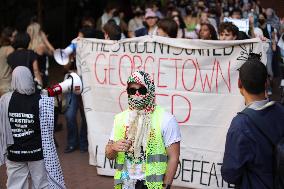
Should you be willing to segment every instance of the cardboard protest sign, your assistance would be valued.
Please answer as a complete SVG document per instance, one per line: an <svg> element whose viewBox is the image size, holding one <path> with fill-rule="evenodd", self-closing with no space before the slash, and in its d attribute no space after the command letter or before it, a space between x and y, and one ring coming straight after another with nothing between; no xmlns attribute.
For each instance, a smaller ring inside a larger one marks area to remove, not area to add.
<svg viewBox="0 0 284 189"><path fill-rule="evenodd" d="M113 125L114 115L127 108L126 82L129 75L136 70L144 70L151 74L155 82L156 88L156 102L174 115L179 123L182 134L180 163L175 178L174 185L195 188L228 188L232 187L223 181L220 172L227 130L233 117L244 107L244 99L240 96L237 84L238 74L237 70L246 59L250 52L261 53L265 61L265 50L261 41L256 39L241 41L211 41L176 39L147 36L119 41L112 41L93 39L80 39L77 48L77 66L83 80L84 90L82 94L88 126L88 134L90 158L89 163L96 166L99 175L114 175L114 162L108 160L105 156L105 147L108 141Z"/></svg>

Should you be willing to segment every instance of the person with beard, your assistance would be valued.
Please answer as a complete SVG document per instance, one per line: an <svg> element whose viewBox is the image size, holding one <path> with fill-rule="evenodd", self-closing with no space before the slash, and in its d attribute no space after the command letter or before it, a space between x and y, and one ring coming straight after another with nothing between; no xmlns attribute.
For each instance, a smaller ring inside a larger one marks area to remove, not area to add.
<svg viewBox="0 0 284 189"><path fill-rule="evenodd" d="M136 71L128 78L127 85L128 102L129 108L115 116L113 129L108 143L106 147L106 157L111 160L116 160L116 172L114 177L116 189L155 189L170 188L179 162L181 136L180 129L174 116L166 111L155 103L155 85L149 74L142 71Z"/></svg>

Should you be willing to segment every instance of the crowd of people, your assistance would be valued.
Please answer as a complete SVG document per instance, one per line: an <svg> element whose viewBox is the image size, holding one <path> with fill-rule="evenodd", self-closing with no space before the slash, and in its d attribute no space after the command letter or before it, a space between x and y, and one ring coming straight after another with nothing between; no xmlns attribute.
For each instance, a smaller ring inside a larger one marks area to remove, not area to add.
<svg viewBox="0 0 284 189"><path fill-rule="evenodd" d="M110 3L106 7L102 16L96 20L90 16L86 16L81 19L80 30L88 31L93 38L116 40L127 38L138 37L146 35L156 35L165 37L176 38L211 40L240 40L254 38L260 38L263 40L269 40L270 47L267 53L268 58L267 65L268 74L271 80L280 75L279 64L283 63L284 51L283 38L282 34L284 31L284 18L280 19L276 14L273 9L262 7L259 1L251 0L226 0L222 1L214 0L170 0L162 5L160 1L149 1L142 5L136 4L131 6L133 17L126 18L122 8ZM8 27L3 29L1 32L0 44L1 48L0 53L2 62L10 61L6 59L11 52L15 50L14 54L22 54L16 50L25 48L31 52L26 54L31 54L29 61L36 57L36 62L29 65L36 77L38 83L44 87L48 85L48 58L54 53L54 48L49 41L46 35L42 30L40 24L33 19L25 31L29 38L28 46L24 48L22 44L18 47L18 42L14 39L18 30ZM11 80L10 68L6 66L1 69L1 88L0 95L7 87L8 80ZM236 26L234 20L248 19L248 24L245 30ZM224 21L229 17L232 21ZM24 31L18 31L20 36ZM22 40L26 37L22 36ZM16 57L23 55L16 55Z"/></svg>
<svg viewBox="0 0 284 189"><path fill-rule="evenodd" d="M240 67L238 86L245 99L245 105L268 122L274 122L275 129L268 129L269 125L264 124L268 133L275 133L273 142L276 143L284 136L283 119L274 119L284 114L284 108L275 102L271 103L267 98L270 92L269 86L273 83L273 78L280 76L280 64L283 64L284 50L283 40L284 26L284 19L279 19L271 8L263 8L259 2L254 0L182 0L178 1L172 0L161 6L160 2L150 2L143 5L132 5L133 18L126 19L123 11L117 7L109 4L100 18L96 21L91 17L82 18L81 26L76 37L95 38L110 40L117 40L148 35L155 35L164 37L209 40L243 40L253 38L258 38L269 43L266 66L260 61L260 57L253 55ZM1 30L0 43L0 90L1 104L0 124L5 125L5 130L1 130L0 134L7 133L5 140L1 140L0 157L0 165L6 162L8 177L7 188L28 188L29 173L36 188L48 188L51 175L46 176L44 162L45 144L43 140L46 136L41 131L41 113L43 105L39 91L49 85L48 74L49 58L55 51L38 22L33 19L24 32L8 27ZM178 165L180 150L181 133L174 117L155 103L155 85L149 74L142 71L136 71L130 76L127 83L127 89L129 109L115 116L114 126L106 148L106 157L112 160L116 159L115 188L127 188L131 189L144 188L170 188ZM273 148L261 136L256 129L252 130L248 129L254 124L254 119L250 119L250 113L244 111L234 118L228 132L224 160L221 172L225 181L235 184L241 188L273 188L278 181L274 181L274 167L266 162L273 162ZM64 152L69 154L79 148L82 153L88 152L87 126L81 98L72 93L67 93L67 107L65 114L67 129L67 145ZM75 56L71 54L69 63L64 66L66 72L76 72ZM248 23L247 30L241 30L234 20L247 19ZM18 125L12 120L23 117L28 120L26 125ZM79 109L82 119L80 133L78 129L76 115ZM63 176L54 182L64 187ZM57 122L58 112L55 112L55 126ZM229 17L231 21L224 21ZM126 133L125 122L128 127ZM153 142L157 146L150 146ZM50 105L45 107L48 111ZM19 179L18 183L13 181Z"/></svg>
<svg viewBox="0 0 284 189"><path fill-rule="evenodd" d="M208 0L184 0L178 1L172 0L163 5L156 1L147 3L143 5L132 5L133 18L125 18L125 15L121 8L110 4L106 8L102 16L95 21L92 17L84 17L82 21L82 26L88 26L94 28L97 32L97 38L104 38L98 33L102 32L105 34L110 33L117 36L113 40L136 37L147 35L156 35L164 37L209 40L241 40L253 38L258 38L269 41L270 47L267 53L268 58L267 65L267 69L271 83L275 77L280 77L280 72L279 65L283 62L282 57L284 57L284 46L280 45L279 41L283 41L284 23L284 18L280 19L276 14L274 10L270 8L264 8L259 1L251 0L228 0L224 1ZM242 20L247 19L247 29L237 26L235 20ZM114 23L120 28L110 28L104 25L110 21ZM273 91L269 88L269 95ZM226 17L232 19L227 21ZM117 33L121 32L121 36Z"/></svg>

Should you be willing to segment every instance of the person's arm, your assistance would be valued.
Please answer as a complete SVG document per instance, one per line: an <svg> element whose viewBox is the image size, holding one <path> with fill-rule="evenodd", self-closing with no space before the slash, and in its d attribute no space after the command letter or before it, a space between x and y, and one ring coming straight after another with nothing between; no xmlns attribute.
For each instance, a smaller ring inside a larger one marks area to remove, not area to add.
<svg viewBox="0 0 284 189"><path fill-rule="evenodd" d="M254 17L255 16L251 15L249 17L249 28L251 36L249 37L253 38L257 37L255 36L254 25Z"/></svg>
<svg viewBox="0 0 284 189"><path fill-rule="evenodd" d="M67 72L70 70L71 66L71 62L70 61L65 65L63 65L64 71ZM70 59L70 58L69 57L69 59Z"/></svg>
<svg viewBox="0 0 284 189"><path fill-rule="evenodd" d="M47 38L46 34L43 32L41 32L42 37L43 41L47 48L48 52L49 55L53 55L53 54L55 50L54 48L51 44Z"/></svg>
<svg viewBox="0 0 284 189"><path fill-rule="evenodd" d="M134 27L132 23L134 22L131 20L128 22L128 37L130 38L135 37Z"/></svg>
<svg viewBox="0 0 284 189"><path fill-rule="evenodd" d="M110 139L107 145L106 144L105 153L107 158L111 160L115 159L118 152L125 152L129 150L131 142L127 140L123 139L122 139L115 142L111 140Z"/></svg>
<svg viewBox="0 0 284 189"><path fill-rule="evenodd" d="M107 158L111 160L115 159L117 154L117 152L113 150L112 145L114 142L115 141L109 140L108 144L106 145L105 152Z"/></svg>
<svg viewBox="0 0 284 189"><path fill-rule="evenodd" d="M252 161L254 154L254 148L255 144L253 142L248 136L247 131L244 135L245 126L249 126L246 121L243 120L246 118L237 116L232 122L229 130L227 134L223 163L221 169L222 178L227 182L231 184L240 185L244 174L246 170L246 164Z"/></svg>
<svg viewBox="0 0 284 189"><path fill-rule="evenodd" d="M163 180L163 184L166 185L171 185L173 181L178 165L179 161L180 151L180 147L181 135L180 128L174 116L169 114L167 116L165 113L165 115L162 126L162 131L163 141L165 145L168 158L167 165L167 169Z"/></svg>
<svg viewBox="0 0 284 189"><path fill-rule="evenodd" d="M271 36L272 40L271 38L272 46L272 50L275 51L277 50L277 40L276 42L277 35L276 37L277 34L274 30L271 35L272 37Z"/></svg>
<svg viewBox="0 0 284 189"><path fill-rule="evenodd" d="M34 75L37 82L41 85L42 85L42 77L39 69L37 60L34 60L34 62L32 64Z"/></svg>
<svg viewBox="0 0 284 189"><path fill-rule="evenodd" d="M167 156L168 154L167 170L165 176L163 180L163 183L166 185L171 185L173 181L178 165L179 161L180 151L180 142L177 142L170 145L170 146L166 148Z"/></svg>
<svg viewBox="0 0 284 189"><path fill-rule="evenodd" d="M128 31L128 37L131 38L135 37L135 33L132 31Z"/></svg>

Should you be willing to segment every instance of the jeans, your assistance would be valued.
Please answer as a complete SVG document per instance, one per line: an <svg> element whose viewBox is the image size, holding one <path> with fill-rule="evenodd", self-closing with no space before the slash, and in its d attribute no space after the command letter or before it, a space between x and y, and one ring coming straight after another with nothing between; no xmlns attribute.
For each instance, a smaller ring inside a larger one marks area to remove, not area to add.
<svg viewBox="0 0 284 189"><path fill-rule="evenodd" d="M81 150L87 150L88 146L87 133L87 125L85 116L83 108L83 106L79 106L80 100L79 102L79 97L72 93L68 93L67 96L67 100L68 106L65 115L67 126L67 145L70 146L77 147L78 145L78 130L77 121L76 117L78 109L80 109L81 118L82 118L81 124L80 135L79 145Z"/></svg>

